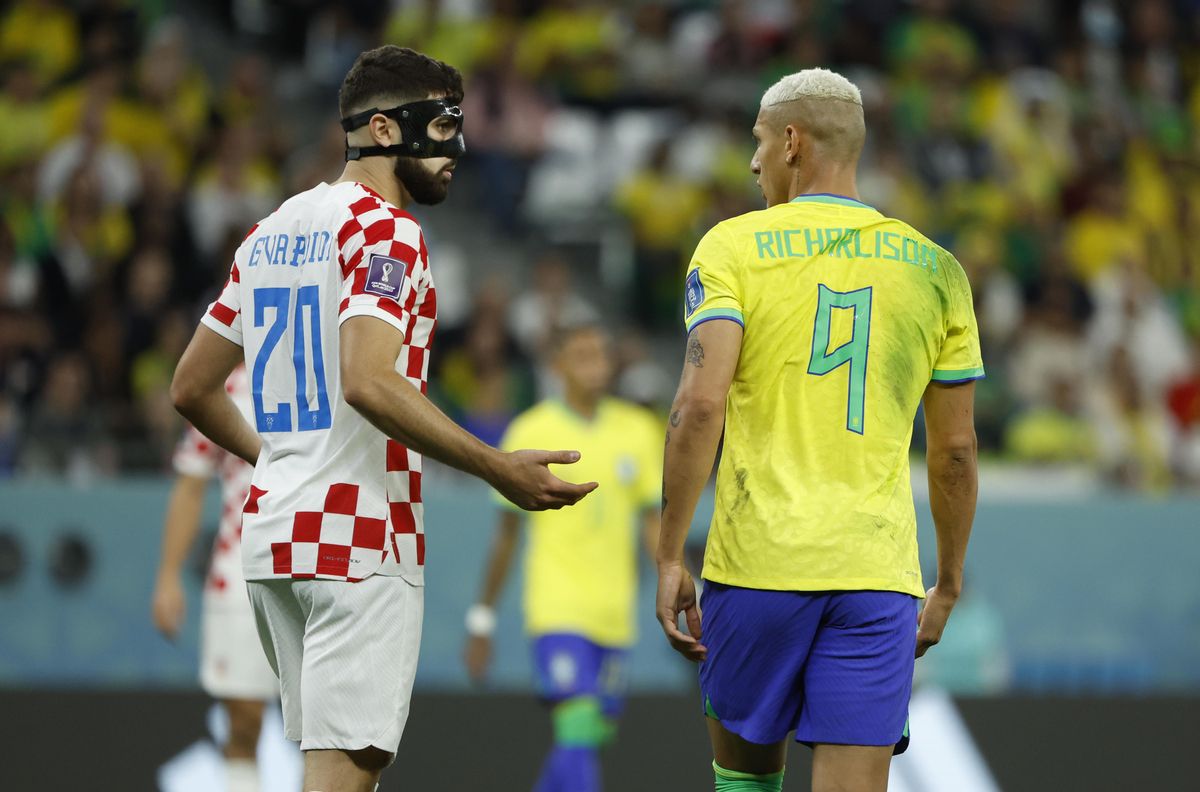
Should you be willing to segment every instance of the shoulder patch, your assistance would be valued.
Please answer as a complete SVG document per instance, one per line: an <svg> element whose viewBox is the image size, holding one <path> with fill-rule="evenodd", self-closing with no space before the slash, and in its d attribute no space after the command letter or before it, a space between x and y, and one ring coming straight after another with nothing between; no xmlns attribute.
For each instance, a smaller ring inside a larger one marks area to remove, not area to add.
<svg viewBox="0 0 1200 792"><path fill-rule="evenodd" d="M686 279L685 286L686 315L689 316L704 302L704 290L700 275L700 269L697 267L688 274Z"/></svg>
<svg viewBox="0 0 1200 792"><path fill-rule="evenodd" d="M373 253L369 258L366 282L363 288L364 292L390 298L399 301L400 294L406 271L406 265L400 259Z"/></svg>

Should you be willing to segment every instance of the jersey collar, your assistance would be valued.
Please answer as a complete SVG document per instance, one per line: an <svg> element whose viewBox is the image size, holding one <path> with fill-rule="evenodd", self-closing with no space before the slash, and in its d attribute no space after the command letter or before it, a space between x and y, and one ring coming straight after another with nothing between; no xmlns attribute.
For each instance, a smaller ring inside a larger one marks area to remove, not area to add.
<svg viewBox="0 0 1200 792"><path fill-rule="evenodd" d="M827 193L814 193L810 194L802 194L792 199L790 203L812 202L823 203L869 209L874 210L874 208L858 200L844 196Z"/></svg>

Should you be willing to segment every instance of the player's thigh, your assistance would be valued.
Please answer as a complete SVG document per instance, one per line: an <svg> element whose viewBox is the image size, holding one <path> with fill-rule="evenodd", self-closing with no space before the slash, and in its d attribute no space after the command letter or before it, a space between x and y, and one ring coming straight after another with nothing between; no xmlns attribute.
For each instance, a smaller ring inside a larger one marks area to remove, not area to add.
<svg viewBox="0 0 1200 792"><path fill-rule="evenodd" d="M304 715L302 750L333 749L350 752L376 748L394 756L408 716L422 628L424 589L397 577L375 575L357 583L315 580L303 582L304 595L309 598L309 618L305 630L302 692Z"/></svg>
<svg viewBox="0 0 1200 792"><path fill-rule="evenodd" d="M296 595L295 584L290 580L249 581L247 589L254 616L259 644L271 668L277 676L286 738L294 742L301 739L303 720L301 684L306 613Z"/></svg>
<svg viewBox="0 0 1200 792"><path fill-rule="evenodd" d="M719 720L724 729L752 743L769 744L785 739L792 729L805 698L803 672L812 641L818 627L827 595L815 593L756 590L705 582L701 603L704 616L704 642L708 650L707 659L700 664L699 675L703 709L708 718Z"/></svg>
<svg viewBox="0 0 1200 792"><path fill-rule="evenodd" d="M886 792L892 754L892 746L867 746L818 744L814 746L812 784L813 792Z"/></svg>
<svg viewBox="0 0 1200 792"><path fill-rule="evenodd" d="M770 775L781 771L784 767L786 760L787 739L782 739L771 743L763 744L750 742L729 731L719 721L707 717L706 722L716 763L726 770L757 775Z"/></svg>
<svg viewBox="0 0 1200 792"><path fill-rule="evenodd" d="M896 746L905 736L914 662L916 631L916 599L908 595L881 591L857 591L832 594L822 625L814 638L804 676L805 702L796 725L796 740L807 743L861 746Z"/></svg>

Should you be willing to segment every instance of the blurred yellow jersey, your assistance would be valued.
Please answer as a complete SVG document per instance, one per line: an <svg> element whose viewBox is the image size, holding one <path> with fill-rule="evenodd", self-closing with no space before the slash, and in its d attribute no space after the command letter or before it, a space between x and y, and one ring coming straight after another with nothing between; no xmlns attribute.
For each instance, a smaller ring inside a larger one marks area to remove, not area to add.
<svg viewBox="0 0 1200 792"><path fill-rule="evenodd" d="M803 195L788 203L726 220L709 231L697 247L685 281L686 329L714 319L733 320L745 327L740 356L727 401L723 451L718 472L715 510L706 551L703 578L740 587L782 590L889 590L923 596L909 468L909 449L915 414L929 381L963 382L984 376L970 288L961 266L951 255L909 227L855 200L831 195Z"/></svg>
<svg viewBox="0 0 1200 792"><path fill-rule="evenodd" d="M600 645L616 647L631 645L635 637L634 603L637 583L637 561L641 515L645 509L657 509L661 490L662 428L649 411L619 399L604 399L591 420L582 417L560 401L547 399L515 418L501 442L502 450L511 451L523 448L579 450L581 459L570 466L551 466L556 474L571 481L597 481L600 487L573 507L529 513L523 600L527 631L532 635L567 633L580 635ZM498 501L511 510L517 508L497 495Z"/></svg>

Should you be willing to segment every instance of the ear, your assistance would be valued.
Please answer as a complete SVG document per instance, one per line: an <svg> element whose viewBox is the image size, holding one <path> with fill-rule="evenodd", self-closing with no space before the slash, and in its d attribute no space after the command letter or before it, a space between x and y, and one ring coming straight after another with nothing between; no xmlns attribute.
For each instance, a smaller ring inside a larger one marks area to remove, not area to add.
<svg viewBox="0 0 1200 792"><path fill-rule="evenodd" d="M803 158L805 154L806 140L798 128L793 125L789 124L784 128L784 147L785 161L789 166L798 164Z"/></svg>
<svg viewBox="0 0 1200 792"><path fill-rule="evenodd" d="M396 145L401 142L398 124L391 119L381 113L375 113L368 122L367 128L375 145L384 146Z"/></svg>

